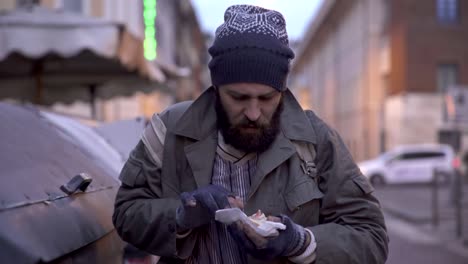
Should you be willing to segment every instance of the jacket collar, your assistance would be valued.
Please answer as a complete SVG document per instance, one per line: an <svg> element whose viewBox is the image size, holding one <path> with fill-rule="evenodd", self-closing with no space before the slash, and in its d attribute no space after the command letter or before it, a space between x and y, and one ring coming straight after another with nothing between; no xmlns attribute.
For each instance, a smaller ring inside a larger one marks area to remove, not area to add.
<svg viewBox="0 0 468 264"><path fill-rule="evenodd" d="M313 128L309 119L306 115L304 111L288 88L284 93L284 100L283 98L284 106L283 111L281 117L281 128L286 138L288 138L291 140L306 141L315 144L317 143L317 137L314 128Z"/></svg>
<svg viewBox="0 0 468 264"><path fill-rule="evenodd" d="M210 87L201 95L196 99L178 121L174 130L175 134L197 140L201 140L213 134L216 129L215 91L214 87ZM289 90L284 92L284 107L281 116L281 129L285 137L291 140L295 140L304 141L316 144L317 142L316 134L308 118L297 101Z"/></svg>

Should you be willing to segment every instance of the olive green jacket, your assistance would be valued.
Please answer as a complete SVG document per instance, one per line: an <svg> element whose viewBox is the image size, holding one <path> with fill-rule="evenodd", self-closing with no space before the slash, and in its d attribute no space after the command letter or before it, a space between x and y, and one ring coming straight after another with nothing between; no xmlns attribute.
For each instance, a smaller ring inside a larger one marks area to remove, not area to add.
<svg viewBox="0 0 468 264"><path fill-rule="evenodd" d="M284 95L284 109L281 115L281 131L269 149L259 155L256 172L245 205L245 212L249 215L260 209L268 215L286 214L292 218L296 223L308 228L313 232L317 242L316 255L316 263L363 264L367 263L372 264L384 263L387 257L388 241L383 215L377 199L371 194L373 189L356 165L338 134L313 114L306 115L291 93L287 91ZM174 105L160 115L167 128L162 168L155 166L140 140L124 167L120 176L122 185L117 194L113 219L114 225L122 238L132 244L155 255L163 256L162 262L178 263L194 251L197 230L193 230L189 236L183 239L176 239L175 209L180 205L179 196L181 192L191 191L199 187L210 184L217 142L216 115L214 104L214 89L210 88L192 103L186 102ZM306 142L315 145L318 184L301 169L301 161L293 144L293 140ZM285 258L269 263L288 263ZM250 258L249 263L265 263Z"/></svg>

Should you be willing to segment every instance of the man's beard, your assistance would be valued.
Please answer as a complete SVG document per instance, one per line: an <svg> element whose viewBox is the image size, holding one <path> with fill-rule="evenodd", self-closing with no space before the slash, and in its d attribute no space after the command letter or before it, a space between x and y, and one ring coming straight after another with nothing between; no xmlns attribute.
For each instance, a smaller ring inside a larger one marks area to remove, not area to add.
<svg viewBox="0 0 468 264"><path fill-rule="evenodd" d="M220 130L224 138L225 143L230 145L237 149L247 153L256 152L261 153L268 149L275 139L279 132L280 128L280 116L283 109L283 100L282 98L269 123L270 124L261 124L255 121L251 121L245 118L238 124L232 125L225 110L217 92L216 101L217 123L218 130ZM243 133L242 130L246 128L256 128L258 131L254 133Z"/></svg>

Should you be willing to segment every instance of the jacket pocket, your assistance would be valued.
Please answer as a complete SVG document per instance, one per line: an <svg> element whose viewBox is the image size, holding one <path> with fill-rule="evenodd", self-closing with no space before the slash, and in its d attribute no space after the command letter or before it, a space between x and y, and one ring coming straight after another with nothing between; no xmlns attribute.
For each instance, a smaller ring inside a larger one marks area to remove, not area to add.
<svg viewBox="0 0 468 264"><path fill-rule="evenodd" d="M313 200L317 199L321 199L324 195L319 189L316 184L312 179L309 178L304 181L296 185L292 188L287 191L284 196L285 200L287 206L290 211L294 211L302 208L301 206Z"/></svg>
<svg viewBox="0 0 468 264"><path fill-rule="evenodd" d="M374 189L365 176L356 176L358 177L354 177L352 180L359 188L365 195L372 193L374 190Z"/></svg>
<svg viewBox="0 0 468 264"><path fill-rule="evenodd" d="M127 186L132 187L138 186L143 184L142 180L143 176L141 173L142 168L139 164L135 164L132 160L129 159L125 164L120 174L119 178L123 184Z"/></svg>
<svg viewBox="0 0 468 264"><path fill-rule="evenodd" d="M324 195L319 189L313 179L307 178L303 181L302 181L287 191L284 195L285 203L288 209L288 214L294 222L303 226L313 226L319 224L319 215L321 199L322 199Z"/></svg>

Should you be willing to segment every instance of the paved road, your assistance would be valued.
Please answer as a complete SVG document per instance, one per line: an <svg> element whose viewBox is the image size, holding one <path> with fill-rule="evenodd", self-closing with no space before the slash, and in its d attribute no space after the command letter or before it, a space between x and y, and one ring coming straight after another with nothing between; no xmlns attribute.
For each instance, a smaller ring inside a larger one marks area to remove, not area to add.
<svg viewBox="0 0 468 264"><path fill-rule="evenodd" d="M377 188L375 193L385 210L406 220L416 224L425 224L430 223L433 219L433 207L434 189L429 185L398 185L394 186L387 186L383 188ZM452 198L450 186L442 186L437 190L438 210L438 214L441 221L451 220L455 221L455 209L454 204L451 200ZM464 194L461 200L464 218L468 220L468 184L464 184L463 189ZM464 227L468 233L468 223Z"/></svg>
<svg viewBox="0 0 468 264"><path fill-rule="evenodd" d="M468 255L467 250L462 249L454 245L443 244L442 242L438 241L436 237L430 234L423 232L411 225L401 220L386 215L386 220L390 238L390 252L387 264L468 264Z"/></svg>

